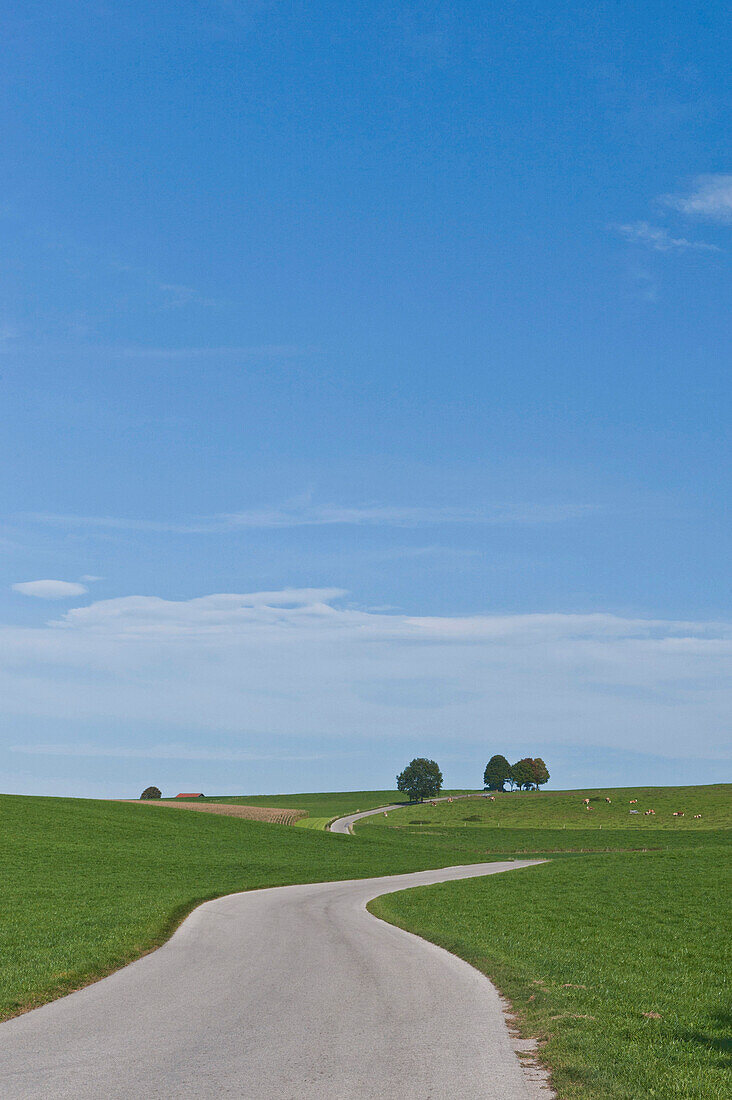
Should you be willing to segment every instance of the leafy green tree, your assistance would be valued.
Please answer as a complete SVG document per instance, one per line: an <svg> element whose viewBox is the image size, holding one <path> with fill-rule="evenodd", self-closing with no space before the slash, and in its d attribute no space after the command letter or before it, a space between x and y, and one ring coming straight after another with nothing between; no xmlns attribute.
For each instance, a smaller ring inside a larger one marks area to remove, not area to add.
<svg viewBox="0 0 732 1100"><path fill-rule="evenodd" d="M535 758L533 762L534 782L538 791L540 786L548 782L550 774L545 763L542 758Z"/></svg>
<svg viewBox="0 0 732 1100"><path fill-rule="evenodd" d="M143 791L140 798L144 800L157 799L161 799L161 793L160 789L154 786L150 786Z"/></svg>
<svg viewBox="0 0 732 1100"><path fill-rule="evenodd" d="M509 778L514 785L520 789L528 789L535 783L534 776L533 760L530 758L523 758L514 764L510 770Z"/></svg>
<svg viewBox="0 0 732 1100"><path fill-rule="evenodd" d="M420 801L438 795L442 786L443 776L436 762L425 758L415 758L410 763L397 777L397 789L408 794L411 801Z"/></svg>
<svg viewBox="0 0 732 1100"><path fill-rule="evenodd" d="M503 791L505 783L509 778L511 767L507 759L501 755L493 755L486 766L484 774L484 787L492 790Z"/></svg>

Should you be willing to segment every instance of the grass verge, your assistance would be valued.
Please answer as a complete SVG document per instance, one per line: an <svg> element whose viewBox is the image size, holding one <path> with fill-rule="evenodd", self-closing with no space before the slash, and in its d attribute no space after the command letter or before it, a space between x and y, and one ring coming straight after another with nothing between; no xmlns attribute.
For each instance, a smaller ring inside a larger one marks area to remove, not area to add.
<svg viewBox="0 0 732 1100"><path fill-rule="evenodd" d="M722 832L705 843L669 851L630 852L559 859L531 870L381 896L368 906L372 913L441 945L484 971L511 1001L524 1034L542 1039L541 1059L551 1068L553 1082L562 1100L639 1100L648 1096L672 1100L727 1100L731 1094L730 987L732 960L729 920L730 889L729 846Z"/></svg>
<svg viewBox="0 0 732 1100"><path fill-rule="evenodd" d="M547 1039L544 1050L562 1098L722 1100L729 1061L725 976L728 972L729 831L709 828L723 788L696 788L683 793L701 807L702 819L646 820L640 830L618 814L590 827L585 816L570 826L556 817L556 807L577 803L577 791L565 796L505 796L514 824L501 817L464 821L481 801L404 808L360 823L353 838L326 833L313 826L290 828L215 815L175 813L110 802L0 796L2 904L0 908L0 1019L66 993L115 969L164 941L179 921L199 902L227 893L259 887L397 873L514 855L552 854L552 863L512 874L389 895L372 904L375 912L448 947L488 973L512 1000L527 1031ZM364 793L291 797L293 803L324 819L368 806ZM393 792L370 792L377 806L389 801ZM259 804L288 805L287 796L273 796ZM679 791L665 791L670 805L679 802Z"/></svg>
<svg viewBox="0 0 732 1100"><path fill-rule="evenodd" d="M217 814L176 812L170 809L91 800L0 796L2 906L0 910L0 1020L59 996L108 973L164 942L179 921L199 902L228 893L260 887L398 873L445 865L453 860L450 846L375 834L361 842L322 831L255 822Z"/></svg>

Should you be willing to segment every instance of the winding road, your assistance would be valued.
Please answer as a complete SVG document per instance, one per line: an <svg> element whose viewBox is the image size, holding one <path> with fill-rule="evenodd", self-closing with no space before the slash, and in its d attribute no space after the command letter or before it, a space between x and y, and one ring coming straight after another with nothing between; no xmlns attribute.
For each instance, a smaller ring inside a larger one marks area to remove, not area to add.
<svg viewBox="0 0 732 1100"><path fill-rule="evenodd" d="M99 982L0 1025L0 1096L7 1100L128 1100L132 1097L261 1100L444 1100L525 1100L532 1095L509 1038L497 991L482 974L448 952L371 916L364 907L373 897L404 888L518 869L537 861L515 861L446 868L389 877L282 887L235 894L198 906L164 946Z"/></svg>
<svg viewBox="0 0 732 1100"><path fill-rule="evenodd" d="M410 806L417 810L419 803L399 803L373 808L369 810L348 815L334 820L329 827L329 831L340 834L352 834L352 826L355 822L364 818L393 810L406 808ZM429 800L430 803L435 802L450 801L467 798L476 798L475 794L468 795L442 796Z"/></svg>

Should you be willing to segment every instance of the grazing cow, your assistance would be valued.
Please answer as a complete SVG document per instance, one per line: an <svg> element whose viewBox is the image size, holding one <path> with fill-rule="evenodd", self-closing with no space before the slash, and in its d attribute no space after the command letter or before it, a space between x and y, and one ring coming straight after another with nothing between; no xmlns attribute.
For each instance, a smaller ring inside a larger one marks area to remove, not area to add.
<svg viewBox="0 0 732 1100"><path fill-rule="evenodd" d="M448 800L449 803L451 803L453 802L453 798L451 797L449 797Z"/></svg>
<svg viewBox="0 0 732 1100"><path fill-rule="evenodd" d="M589 805L590 799L588 798L586 798L582 801L584 801L585 805Z"/></svg>
<svg viewBox="0 0 732 1100"><path fill-rule="evenodd" d="M610 798L606 796L605 801L609 804L611 803L611 799Z"/></svg>
<svg viewBox="0 0 732 1100"><path fill-rule="evenodd" d="M676 811L675 813L674 811L672 816L680 817L685 816L683 812Z"/></svg>
<svg viewBox="0 0 732 1100"><path fill-rule="evenodd" d="M638 800L637 799L633 799L629 801L631 805L636 804Z"/></svg>
<svg viewBox="0 0 732 1100"><path fill-rule="evenodd" d="M701 819L702 815L700 814L696 814L695 816L694 814L694 819Z"/></svg>
<svg viewBox="0 0 732 1100"><path fill-rule="evenodd" d="M386 811L383 814L384 817L387 817L388 815Z"/></svg>

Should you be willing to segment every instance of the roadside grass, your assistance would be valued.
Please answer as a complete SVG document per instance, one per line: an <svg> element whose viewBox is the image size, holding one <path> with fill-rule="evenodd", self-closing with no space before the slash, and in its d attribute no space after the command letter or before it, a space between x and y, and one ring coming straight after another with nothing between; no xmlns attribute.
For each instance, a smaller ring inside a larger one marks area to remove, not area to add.
<svg viewBox="0 0 732 1100"><path fill-rule="evenodd" d="M468 801L439 802L434 806L427 802L390 812L388 819L378 818L367 819L356 826L357 830L418 821L427 826L456 827L471 826L586 829L595 828L631 829L641 831L664 829L684 831L720 828L731 824L732 784L717 784L706 786L606 789L553 792L529 792L495 793L495 802L481 795ZM590 801L590 809L586 811L583 801L587 797ZM644 816L647 809L655 809L655 815ZM673 817L674 811L683 811L684 817ZM631 810L641 811L632 815Z"/></svg>
<svg viewBox="0 0 732 1100"><path fill-rule="evenodd" d="M310 816L298 820L294 823L296 827L324 831L333 819L330 817L314 817Z"/></svg>
<svg viewBox="0 0 732 1100"><path fill-rule="evenodd" d="M390 801L395 792L365 792L224 799L233 802L309 809L304 828L265 824L219 815L178 813L113 802L0 795L2 903L0 910L0 1019L57 997L108 973L162 943L195 904L223 894L260 887L381 875L515 856L549 854L552 863L513 874L389 895L373 903L373 911L450 948L487 972L512 1001L527 1032L549 1039L543 1050L563 1099L626 1100L657 1096L673 1100L722 1100L722 1066L730 1057L724 1034L724 978L729 972L729 946L722 930L729 924L729 831L707 827L712 814L729 823L721 805L731 786L653 791L657 815L635 829L621 815L566 825L554 808L577 803L577 794L506 795L507 817L466 822L483 800L407 807L360 822L353 838L322 832L316 821ZM687 812L684 819L660 820L661 795ZM692 798L702 810L701 824L688 816ZM424 821L431 810L435 824L411 826L410 820Z"/></svg>
<svg viewBox="0 0 732 1100"><path fill-rule="evenodd" d="M630 1100L653 1096L665 1100L719 1100L731 1096L732 1044L730 1040L730 841L732 837L732 784L679 788L636 788L548 793L516 793L453 803L419 804L357 823L357 837L394 834L451 847L454 862L505 855L548 855L552 862L529 871L386 895L369 904L370 911L446 947L487 973L512 1003L523 1034L548 1040L541 1051L561 1099Z"/></svg>
<svg viewBox="0 0 732 1100"><path fill-rule="evenodd" d="M0 1019L57 997L108 973L163 942L183 917L201 901L228 893L260 887L398 873L446 865L454 860L451 845L377 834L360 842L327 832L254 822L227 816L93 800L0 796L0 879L3 888L0 909ZM342 795L348 809L353 807L353 795Z"/></svg>
<svg viewBox="0 0 732 1100"><path fill-rule="evenodd" d="M665 851L598 855L562 859L504 876L493 876L385 895L368 904L372 913L441 945L484 971L510 1000L524 1034L547 1040L540 1050L561 1099L639 1100L648 1096L668 1100L729 1100L732 1062L730 987L732 981L729 834L721 831Z"/></svg>
<svg viewBox="0 0 732 1100"><path fill-rule="evenodd" d="M541 855L550 856L700 848L720 845L720 836L732 835L729 830L679 830L649 829L640 834L633 830L607 828L583 829L560 829L489 827L470 824L460 827L426 827L383 823L376 826L369 826L366 819L354 827L356 836L362 838L392 835L403 837L405 842L421 841L433 848L451 852L458 863L461 855L469 855L473 862L503 855L528 856Z"/></svg>

